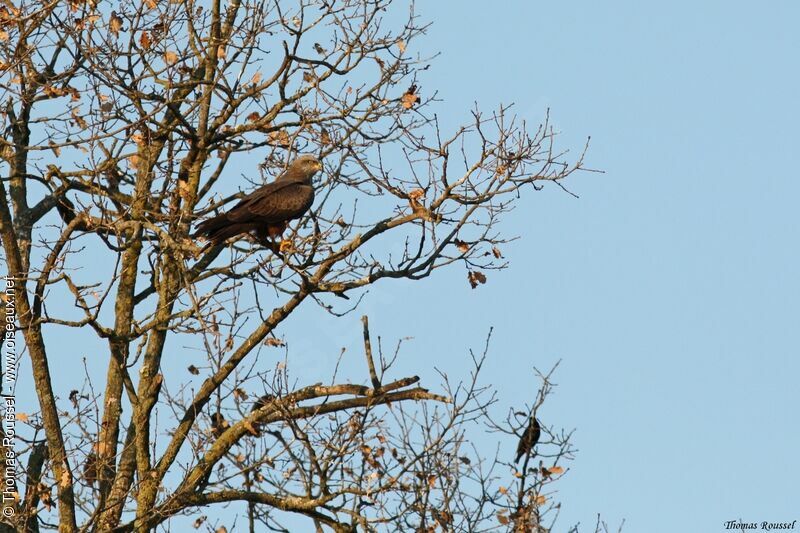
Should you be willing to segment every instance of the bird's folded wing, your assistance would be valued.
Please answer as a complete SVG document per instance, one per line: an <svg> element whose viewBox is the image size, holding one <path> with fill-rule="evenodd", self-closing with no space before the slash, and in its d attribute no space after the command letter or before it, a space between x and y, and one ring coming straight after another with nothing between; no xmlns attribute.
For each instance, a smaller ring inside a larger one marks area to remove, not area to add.
<svg viewBox="0 0 800 533"><path fill-rule="evenodd" d="M314 197L313 187L304 184L286 180L271 183L259 189L245 198L228 213L228 220L232 222L241 222L253 220L282 222L302 215L310 206Z"/></svg>

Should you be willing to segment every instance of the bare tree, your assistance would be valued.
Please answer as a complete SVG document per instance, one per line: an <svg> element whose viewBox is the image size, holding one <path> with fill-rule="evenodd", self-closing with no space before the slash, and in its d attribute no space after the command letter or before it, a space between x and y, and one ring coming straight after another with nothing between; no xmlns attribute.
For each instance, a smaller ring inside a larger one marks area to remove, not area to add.
<svg viewBox="0 0 800 533"><path fill-rule="evenodd" d="M504 432L513 443L552 388L551 374L541 375L540 393L527 410L495 423L490 408L497 399L477 378L486 353L473 356L474 370L467 380L452 384L445 374L436 393L420 386L418 377L389 376L400 350L374 353L364 320L366 375L308 385L291 379L286 362L255 363L259 352L281 344L274 331L300 308L315 304L336 315L354 311L365 288L384 280L420 280L443 268L462 268L473 288L486 282L486 270L505 268L500 218L524 196L583 168L583 155L570 162L554 146L555 133L547 121L531 130L504 106L489 114L474 109L467 124L447 133L433 111L437 93L419 80L431 59L414 50L413 41L428 30L409 3L398 0L284 1L55 0L0 4L0 86L4 137L0 142L4 174L0 186L0 233L9 275L17 281L14 299L39 401L39 412L26 415L27 433L19 430L16 515L8 522L19 530L146 531L188 519L197 528L219 528L212 507L234 502L249 530L288 530L284 524L303 516L319 530L476 531L499 528L544 532L559 511L548 490L572 452L568 435L545 424L541 441L516 470L506 457L481 454L468 443L467 428ZM264 248L257 238L206 246L191 239L193 224L229 206L248 190L278 174L296 154L315 153L325 165L310 214L291 226L279 251ZM97 388L89 376L81 389L54 390L52 346L47 331L72 330L76 339L91 334L108 348L84 364L107 367L105 381ZM201 350L208 363L179 376L161 372L162 357L188 346ZM264 158L247 183L238 178L243 159L256 152ZM206 377L196 389L186 385L192 374Z"/></svg>

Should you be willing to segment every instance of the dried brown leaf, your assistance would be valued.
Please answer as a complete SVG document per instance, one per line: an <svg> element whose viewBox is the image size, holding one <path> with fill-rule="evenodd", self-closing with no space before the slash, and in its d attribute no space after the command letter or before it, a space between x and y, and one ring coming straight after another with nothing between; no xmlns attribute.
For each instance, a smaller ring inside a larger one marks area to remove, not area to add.
<svg viewBox="0 0 800 533"><path fill-rule="evenodd" d="M470 245L466 242L462 241L458 239L454 239L453 243L461 253L466 253L469 251Z"/></svg>
<svg viewBox="0 0 800 533"><path fill-rule="evenodd" d="M469 271L468 274L468 280L472 288L475 289L480 284L485 284L487 280L486 276L482 272L478 271Z"/></svg>
<svg viewBox="0 0 800 533"><path fill-rule="evenodd" d="M327 144L331 144L332 140L328 131L323 127L321 130L320 135L320 139L321 143L327 145Z"/></svg>
<svg viewBox="0 0 800 533"><path fill-rule="evenodd" d="M119 33L122 28L123 20L116 12L112 10L109 22L109 29L110 33L116 37L118 37Z"/></svg>
<svg viewBox="0 0 800 533"><path fill-rule="evenodd" d="M80 106L71 109L71 116L78 126L84 129L88 127L88 123L83 118L80 114Z"/></svg>
<svg viewBox="0 0 800 533"><path fill-rule="evenodd" d="M171 65L172 65L177 62L178 58L177 54L175 52L171 51L166 51L163 55L164 60L166 64Z"/></svg>
<svg viewBox="0 0 800 533"><path fill-rule="evenodd" d="M560 466L546 467L542 466L541 469L542 475L546 478L548 478L555 475L559 475L564 473L564 468Z"/></svg>
<svg viewBox="0 0 800 533"><path fill-rule="evenodd" d="M276 145L285 147L290 145L290 139L289 134L285 131L281 130L279 131L274 131L270 132L268 136L270 141Z"/></svg>
<svg viewBox="0 0 800 533"><path fill-rule="evenodd" d="M416 91L417 91L417 85L411 85L407 91L403 94L401 98L401 102L402 106L406 109L410 109L416 104L420 101L420 98Z"/></svg>
<svg viewBox="0 0 800 533"><path fill-rule="evenodd" d="M264 342L264 345L272 347L281 347L285 346L285 342L280 339L273 337L267 337Z"/></svg>
<svg viewBox="0 0 800 533"><path fill-rule="evenodd" d="M411 109L419 100L419 96L414 94L409 93L405 93L401 98L402 106L406 109Z"/></svg>
<svg viewBox="0 0 800 533"><path fill-rule="evenodd" d="M46 96L54 97L58 97L67 94L67 89L55 87L51 85L46 85L43 87L43 91Z"/></svg>
<svg viewBox="0 0 800 533"><path fill-rule="evenodd" d="M243 389L238 387L233 390L233 395L235 400L238 401L248 400L248 395L246 391Z"/></svg>

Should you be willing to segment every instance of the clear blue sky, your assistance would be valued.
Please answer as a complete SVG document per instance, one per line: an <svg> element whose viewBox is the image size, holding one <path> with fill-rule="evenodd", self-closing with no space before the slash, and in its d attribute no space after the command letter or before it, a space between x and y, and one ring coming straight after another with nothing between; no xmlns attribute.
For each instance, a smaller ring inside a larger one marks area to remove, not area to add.
<svg viewBox="0 0 800 533"><path fill-rule="evenodd" d="M800 519L800 439L798 379L800 375L800 280L799 272L800 120L800 4L792 1L571 2L488 2L420 3L422 13L436 21L428 38L429 48L444 52L432 73L451 113L478 103L516 102L521 115L536 121L548 106L566 144L578 148L586 135L593 136L589 162L607 174L578 176L568 184L580 200L554 190L529 197L510 220L524 238L508 248L512 269L491 276L488 285L472 292L460 290L461 279L430 282L425 298L442 302L412 326L419 347L430 346L442 366L454 365L463 345L478 344L485 324L497 326L490 381L502 387L502 399L510 401L529 395L529 368L563 360L557 379L561 386L543 414L547 423L574 428L579 455L561 485L563 526L579 521L588 526L598 511L613 525L626 518L628 532L721 532L725 520L771 521ZM441 338L436 328L455 323L453 334Z"/></svg>
<svg viewBox="0 0 800 533"><path fill-rule="evenodd" d="M501 406L520 405L534 397L533 365L545 369L562 360L556 379L560 386L541 414L544 424L576 430L577 459L560 484L561 530L579 521L588 531L598 512L613 526L625 518L627 532L722 532L725 520L778 521L799 519L800 439L798 381L800 377L799 176L800 70L800 5L796 1L550 2L511 1L491 3L472 1L418 3L421 18L435 22L428 35L412 44L424 53L442 52L422 81L424 94L440 91L439 116L452 126L463 120L475 101L485 108L513 101L522 116L536 125L549 106L563 146L578 149L592 135L588 164L607 173L577 175L567 184L579 200L554 188L528 195L504 225L523 238L504 248L512 268L490 274L487 285L471 291L463 271L455 268L420 283L381 283L370 292L361 311L370 315L373 332L392 344L397 337L412 336L397 372L417 373L435 387L433 365L454 376L464 374L468 348L480 348L490 325L496 329L484 381L499 387ZM315 319L318 333L311 339L299 336L303 323L293 321L280 332L290 343L290 363L303 372L303 383L327 378L341 346L361 365L358 313L343 319ZM18 390L22 410L31 386L26 362ZM55 379L75 382L81 369L73 363ZM186 359L164 362L185 373ZM65 359L77 361L75 349L62 347Z"/></svg>

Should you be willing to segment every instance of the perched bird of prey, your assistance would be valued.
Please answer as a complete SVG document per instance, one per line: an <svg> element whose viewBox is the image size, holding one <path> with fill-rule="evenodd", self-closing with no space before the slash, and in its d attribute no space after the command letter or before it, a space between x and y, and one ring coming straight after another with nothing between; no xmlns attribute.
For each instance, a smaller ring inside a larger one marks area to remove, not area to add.
<svg viewBox="0 0 800 533"><path fill-rule="evenodd" d="M307 212L314 200L313 176L322 169L322 163L313 155L304 155L293 160L285 171L274 181L247 195L229 211L204 221L197 225L194 236L204 236L214 244L219 244L232 237L253 232L262 243L267 244L267 237L274 239L282 234L289 221L299 218Z"/></svg>
<svg viewBox="0 0 800 533"><path fill-rule="evenodd" d="M531 416L531 419L520 440L517 447L517 453L515 463L518 463L523 456L531 452L533 448L537 443L541 434L541 428L539 422L535 416Z"/></svg>

